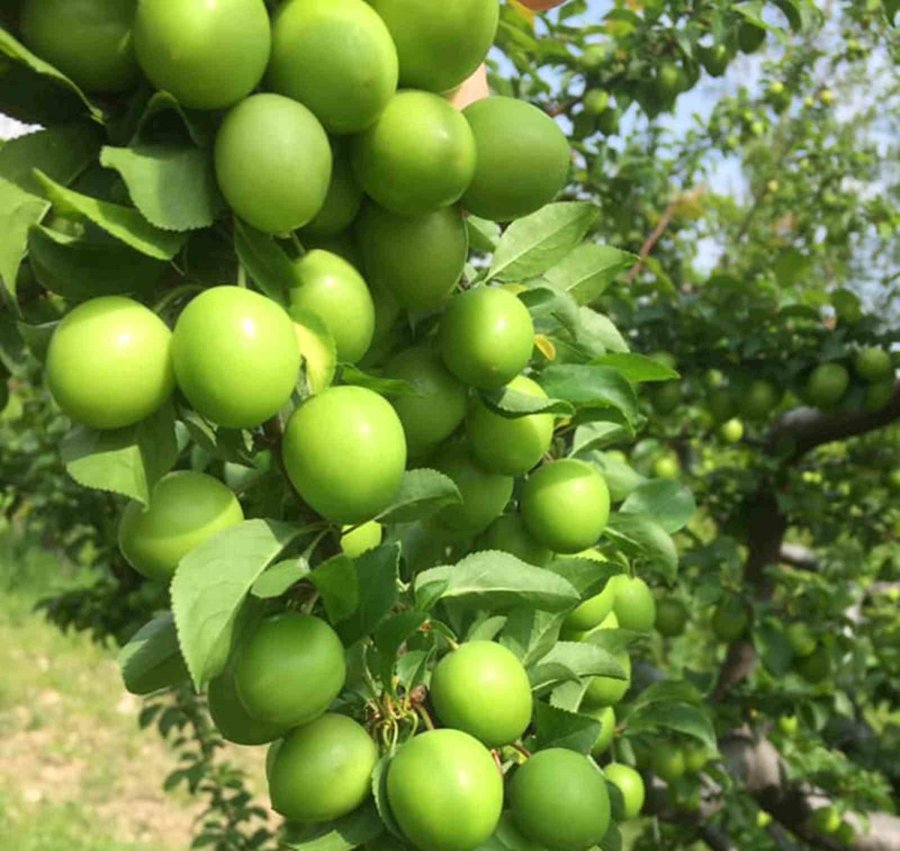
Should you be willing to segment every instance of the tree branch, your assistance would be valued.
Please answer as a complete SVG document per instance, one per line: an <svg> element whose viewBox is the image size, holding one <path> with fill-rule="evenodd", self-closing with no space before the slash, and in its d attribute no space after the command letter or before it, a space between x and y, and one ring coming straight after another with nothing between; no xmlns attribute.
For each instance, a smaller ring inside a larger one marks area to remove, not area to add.
<svg viewBox="0 0 900 851"><path fill-rule="evenodd" d="M780 558L781 562L802 570L813 571L817 569L819 564L818 559L812 551L802 545L789 543L783 543L781 547Z"/></svg>
<svg viewBox="0 0 900 851"><path fill-rule="evenodd" d="M769 448L776 449L786 448L790 461L794 461L811 450L823 444L856 436L884 427L900 418L900 382L897 382L890 402L878 412L853 411L833 414L814 408L802 407L786 412L775 425L767 440Z"/></svg>
<svg viewBox="0 0 900 851"><path fill-rule="evenodd" d="M819 833L811 826L811 815L818 808L829 805L831 801L820 793L789 781L786 768L779 753L769 740L745 728L727 734L720 742L720 748L728 771L763 808L792 833L815 847L831 851L848 848L852 851L900 851L900 818L886 813L868 813L869 829L860 815L850 814L846 817L856 831L855 839L848 845L844 845L833 837Z"/></svg>
<svg viewBox="0 0 900 851"><path fill-rule="evenodd" d="M721 827L713 824L702 824L698 830L698 834L701 840L713 851L741 851L738 847L730 838Z"/></svg>

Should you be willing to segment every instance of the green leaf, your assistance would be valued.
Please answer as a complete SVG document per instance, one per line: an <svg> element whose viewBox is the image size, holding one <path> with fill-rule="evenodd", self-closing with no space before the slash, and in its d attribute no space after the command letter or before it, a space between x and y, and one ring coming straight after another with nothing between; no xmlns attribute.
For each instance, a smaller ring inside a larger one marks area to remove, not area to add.
<svg viewBox="0 0 900 851"><path fill-rule="evenodd" d="M167 269L167 264L133 250L126 245L103 234L89 238L76 238L39 225L31 228L28 239L29 264L42 286L72 302L79 302L104 295L121 294L146 294L153 290Z"/></svg>
<svg viewBox="0 0 900 851"><path fill-rule="evenodd" d="M438 567L420 573L415 580L416 597L426 593L430 585L447 583L439 598L466 607L496 610L507 610L521 605L548 611L562 611L572 607L579 599L577 592L566 580L540 568L530 565L507 553L496 551L474 553L453 566Z"/></svg>
<svg viewBox="0 0 900 851"><path fill-rule="evenodd" d="M501 615L493 616L486 613L472 624L466 635L466 641L493 641L508 623L510 617Z"/></svg>
<svg viewBox="0 0 900 851"><path fill-rule="evenodd" d="M601 561L574 556L572 557L558 557L544 568L563 577L575 588L579 595L583 599L602 590L609 578L624 572L622 565L612 561Z"/></svg>
<svg viewBox="0 0 900 851"><path fill-rule="evenodd" d="M601 295L620 273L631 267L637 260L636 256L612 247L593 243L584 243L573 250L560 262L545 272L544 277L552 286L570 294L580 306L589 304Z"/></svg>
<svg viewBox="0 0 900 851"><path fill-rule="evenodd" d="M0 53L3 57L3 83L0 87L0 112L29 124L51 124L72 119L81 114L88 112L98 118L102 115L90 102L78 86L54 67L29 51L4 28L0 28Z"/></svg>
<svg viewBox="0 0 900 851"><path fill-rule="evenodd" d="M376 518L384 524L403 523L424 519L447 505L458 504L463 500L456 484L447 476L435 470L424 468L405 471L399 490L390 505Z"/></svg>
<svg viewBox="0 0 900 851"><path fill-rule="evenodd" d="M271 236L255 229L235 217L234 223L235 249L240 262L244 266L252 280L268 296L283 306L287 307L289 290L298 283L293 263L284 251Z"/></svg>
<svg viewBox="0 0 900 851"><path fill-rule="evenodd" d="M193 146L153 145L139 145L132 148L103 147L99 162L105 167L115 169L122 177L134 204L151 224L168 231L184 231L211 226L223 204L218 190L209 153Z"/></svg>
<svg viewBox="0 0 900 851"><path fill-rule="evenodd" d="M372 787L372 796L374 804L383 826L391 833L398 837L402 837L402 832L396 822L390 808L387 795L387 775L394 753L386 753L378 762L373 770L371 783Z"/></svg>
<svg viewBox="0 0 900 851"><path fill-rule="evenodd" d="M539 382L549 396L566 400L574 403L580 407L610 407L621 412L627 422L633 423L638 415L638 401L634 390L630 383L615 370L608 367L573 364L546 367L540 374Z"/></svg>
<svg viewBox="0 0 900 851"><path fill-rule="evenodd" d="M381 623L374 633L373 637L378 656L378 671L382 682L389 683L393 676L400 649L406 640L417 632L422 625L428 618L427 613L416 611L405 611L394 615Z"/></svg>
<svg viewBox="0 0 900 851"><path fill-rule="evenodd" d="M526 667L535 663L550 651L558 639L567 612L547 612L528 607L519 607L510 612L499 642L514 653Z"/></svg>
<svg viewBox="0 0 900 851"><path fill-rule="evenodd" d="M305 558L295 557L277 563L268 568L254 583L251 589L252 595L260 599L270 599L280 597L298 582L309 574L310 568Z"/></svg>
<svg viewBox="0 0 900 851"><path fill-rule="evenodd" d="M202 111L185 109L173 96L165 92L156 92L149 100L140 118L135 136L137 140L162 139L169 140L183 137L182 128L196 145L202 148L209 147L216 129L216 115ZM171 117L180 126L173 132Z"/></svg>
<svg viewBox="0 0 900 851"><path fill-rule="evenodd" d="M384 825L374 805L368 803L348 815L328 824L307 828L301 828L302 834L299 838L294 838L290 832L282 847L298 851L351 851L376 838L384 832Z"/></svg>
<svg viewBox="0 0 900 851"><path fill-rule="evenodd" d="M713 754L718 751L714 727L705 709L696 705L669 701L667 702L655 702L639 706L628 718L627 725L629 732L635 733L645 731L651 732L659 730L674 731L701 741Z"/></svg>
<svg viewBox="0 0 900 851"><path fill-rule="evenodd" d="M32 325L22 322L17 322L17 328L30 353L41 363L45 362L48 349L54 333L59 323L55 322L46 323L39 325Z"/></svg>
<svg viewBox="0 0 900 851"><path fill-rule="evenodd" d="M757 651L763 664L768 671L775 676L782 677L790 670L794 659L794 651L781 623L773 618L767 618L753 626L753 644Z"/></svg>
<svg viewBox="0 0 900 851"><path fill-rule="evenodd" d="M71 212L86 218L107 233L136 250L148 256L163 260L171 260L185 243L185 235L165 231L151 225L138 210L104 201L67 189L49 178L42 172L36 170L35 174L49 201L63 212Z"/></svg>
<svg viewBox="0 0 900 851"><path fill-rule="evenodd" d="M360 604L357 572L354 560L343 554L339 554L318 565L310 575L310 579L319 591L329 619L333 624L339 623L357 611Z"/></svg>
<svg viewBox="0 0 900 851"><path fill-rule="evenodd" d="M40 196L43 190L34 176L34 170L39 169L65 186L75 179L96 157L99 146L99 136L97 127L87 124L68 124L41 130L7 141L0 150L0 176L30 193Z"/></svg>
<svg viewBox="0 0 900 851"><path fill-rule="evenodd" d="M675 580L678 568L678 555L676 547L669 534L651 517L641 514L620 512L611 516L604 534L620 547L626 554L643 560L652 569L658 572L668 581Z"/></svg>
<svg viewBox="0 0 900 851"><path fill-rule="evenodd" d="M194 549L179 562L171 587L172 603L181 649L195 687L199 690L224 670L241 607L254 584L266 568L302 531L299 527L273 521L254 519L223 530Z"/></svg>
<svg viewBox="0 0 900 851"><path fill-rule="evenodd" d="M546 398L517 391L506 386L495 390L487 391L481 391L479 395L483 403L494 412L508 419L513 419L540 413L550 413L562 416L572 416L575 411L574 406L566 400Z"/></svg>
<svg viewBox="0 0 900 851"><path fill-rule="evenodd" d="M616 824L611 823L598 847L600 851L622 851L624 844L621 832Z"/></svg>
<svg viewBox="0 0 900 851"><path fill-rule="evenodd" d="M640 485L632 491L620 508L622 512L649 515L667 532L672 534L684 527L696 511L696 503L690 490L677 482L665 480L651 480Z"/></svg>
<svg viewBox="0 0 900 851"><path fill-rule="evenodd" d="M612 353L599 356L591 362L596 365L607 366L616 370L632 383L667 381L680 377L676 371L647 356L633 353Z"/></svg>
<svg viewBox="0 0 900 851"><path fill-rule="evenodd" d="M355 573L354 585L358 604L352 613L334 626L345 645L349 646L371 634L376 628L391 612L399 597L398 578L400 548L398 544L388 544L368 551L352 562ZM315 578L318 569L311 574Z"/></svg>
<svg viewBox="0 0 900 851"><path fill-rule="evenodd" d="M675 702L695 704L701 704L705 697L692 683L682 680L662 680L652 684L638 694L633 703L635 708L657 702Z"/></svg>
<svg viewBox="0 0 900 851"><path fill-rule="evenodd" d="M422 395L413 384L405 380L385 378L368 374L351 364L341 364L341 383L367 388L381 395L395 397L418 397Z"/></svg>
<svg viewBox="0 0 900 851"><path fill-rule="evenodd" d="M120 651L118 661L126 688L131 694L146 695L189 678L180 651L172 612L166 612L157 616L141 628Z"/></svg>
<svg viewBox="0 0 900 851"><path fill-rule="evenodd" d="M26 251L29 231L31 227L42 219L49 207L46 201L31 194L10 181L0 178L0 281L13 302L16 297L16 284L19 270Z"/></svg>
<svg viewBox="0 0 900 851"><path fill-rule="evenodd" d="M519 294L520 300L525 304L533 318L535 328L538 333L550 333L562 326L571 336L578 338L579 307L568 294L550 287L530 282L527 289ZM534 279L539 282L543 279Z"/></svg>
<svg viewBox="0 0 900 851"><path fill-rule="evenodd" d="M527 280L538 276L558 263L580 242L599 214L598 208L588 202L565 202L547 205L537 212L513 222L505 232L496 249L488 275L489 278L507 281Z"/></svg>
<svg viewBox="0 0 900 851"><path fill-rule="evenodd" d="M491 221L469 214L465 220L470 245L473 250L486 253L493 253L500 239L501 233L500 226L495 222Z"/></svg>
<svg viewBox="0 0 900 851"><path fill-rule="evenodd" d="M629 438L629 432L625 427L618 423L602 421L587 423L578 427L575 432L570 455L577 456L589 450L606 448L623 442Z"/></svg>
<svg viewBox="0 0 900 851"><path fill-rule="evenodd" d="M83 487L123 494L144 504L148 503L151 490L157 481L173 467L178 455L173 408L168 404L135 427L99 432L82 426L75 426L62 442L61 455L69 476Z"/></svg>
<svg viewBox="0 0 900 851"><path fill-rule="evenodd" d="M535 692L545 690L554 685L568 681L580 680L585 677L600 676L623 680L628 678L622 666L611 651L594 643L584 642L559 641L553 647L538 663L530 667L529 674Z"/></svg>
<svg viewBox="0 0 900 851"><path fill-rule="evenodd" d="M598 355L607 352L624 353L629 351L629 346L616 327L608 317L586 307L582 307L579 313L579 329L578 342L587 347L591 354Z"/></svg>
<svg viewBox="0 0 900 851"><path fill-rule="evenodd" d="M562 748L572 750L585 755L589 755L602 730L602 723L594 718L560 709L541 701L535 701L535 718L537 749Z"/></svg>

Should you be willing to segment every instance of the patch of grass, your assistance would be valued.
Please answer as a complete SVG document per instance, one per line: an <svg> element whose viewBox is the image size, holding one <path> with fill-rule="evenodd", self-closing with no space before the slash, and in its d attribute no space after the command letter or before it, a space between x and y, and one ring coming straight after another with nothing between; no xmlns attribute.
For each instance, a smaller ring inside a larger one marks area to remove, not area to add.
<svg viewBox="0 0 900 851"><path fill-rule="evenodd" d="M175 757L153 730L140 731L136 721L142 702L123 691L113 648L96 645L85 634L63 634L33 608L39 599L91 581L91 572L62 565L55 555L39 549L18 547L0 537L0 717L0 835L3 849L26 851L169 851L188 847L197 805L183 796L163 793L162 781L175 764Z"/></svg>

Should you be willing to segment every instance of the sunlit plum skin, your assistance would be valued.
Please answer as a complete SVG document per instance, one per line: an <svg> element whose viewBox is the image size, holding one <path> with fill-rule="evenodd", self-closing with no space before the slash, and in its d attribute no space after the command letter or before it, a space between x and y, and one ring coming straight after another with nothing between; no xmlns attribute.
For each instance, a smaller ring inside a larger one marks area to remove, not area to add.
<svg viewBox="0 0 900 851"><path fill-rule="evenodd" d="M455 295L447 304L439 326L438 345L445 363L450 371L463 383L479 389L496 389L506 384L522 372L531 357L534 344L534 325L526 307L517 297L507 290L494 287L480 287Z"/></svg>
<svg viewBox="0 0 900 851"><path fill-rule="evenodd" d="M469 125L461 115L441 97L427 92L406 90L396 94L373 125L352 140L352 161L355 177L366 193L380 205L399 215L413 216L431 212L456 203L470 185L475 169L475 142Z"/></svg>
<svg viewBox="0 0 900 851"><path fill-rule="evenodd" d="M264 0L221 0L211 3L206 0L140 0L134 26L134 41L137 58L144 72L157 88L170 93L184 106L204 110L215 110L227 108L249 95L262 78L269 59L271 40L269 17Z"/></svg>
<svg viewBox="0 0 900 851"><path fill-rule="evenodd" d="M453 206L414 216L401 216L370 202L365 204L355 224L356 239L360 249L368 283L388 291L400 307L415 311L433 310L445 303L461 279L468 254L469 242L464 220L459 209Z"/></svg>
<svg viewBox="0 0 900 851"><path fill-rule="evenodd" d="M529 678L519 659L505 647L493 641L472 641L464 644L441 659L432 674L430 695L439 719L447 726L469 733L488 747L494 748L517 741L525 731L531 719L533 702Z"/></svg>
<svg viewBox="0 0 900 851"><path fill-rule="evenodd" d="M466 108L464 114L473 132L477 151L475 175L463 197L462 204L470 212L483 218L503 222L526 216L553 200L566 183L570 162L570 154L568 142L561 128L545 112L526 102L506 97L493 97L477 101Z"/></svg>
<svg viewBox="0 0 900 851"><path fill-rule="evenodd" d="M261 622L253 633L242 642L234 667L235 685L239 699L249 714L257 720L287 728L308 723L324 713L342 689L346 678L346 665L343 646L335 631L324 621L318 618L293 612L273 616Z"/></svg>
<svg viewBox="0 0 900 851"><path fill-rule="evenodd" d="M392 813L406 838L420 851L473 851L492 835L501 816L503 800L503 781L490 752L475 738L461 731L450 729L440 729L419 734L401 746L389 767L387 777L387 796Z"/></svg>
<svg viewBox="0 0 900 851"><path fill-rule="evenodd" d="M573 554L594 546L608 521L610 500L608 489L602 476L587 463L572 459L565 459L546 464L530 475L523 491L521 505L526 526L534 537L556 552Z"/></svg>
<svg viewBox="0 0 900 851"><path fill-rule="evenodd" d="M302 823L321 823L340 818L356 809L372 794L371 776L379 757L378 749L364 728L352 719L340 714L326 713L317 719L288 733L276 754L268 774L270 795L274 809L290 820Z"/></svg>
<svg viewBox="0 0 900 851"><path fill-rule="evenodd" d="M554 418L552 414L534 414L517 418L507 418L491 410L481 400L473 399L466 421L467 435L474 454L486 469L514 476L523 475L533 468L549 450L553 439ZM506 386L512 391L539 398L546 398L546 394L536 382L525 376L519 375Z"/></svg>
<svg viewBox="0 0 900 851"><path fill-rule="evenodd" d="M383 536L383 527L376 521L369 521L356 527L351 526L346 527L341 537L341 549L344 555L354 559L375 548L381 544Z"/></svg>
<svg viewBox="0 0 900 851"><path fill-rule="evenodd" d="M403 427L395 411L385 399L372 391L361 387L342 386L330 388L306 401L293 413L286 426L283 444L283 456L288 475L303 499L318 513L333 523L354 524L372 519L389 504L399 488L406 464L407 452Z"/></svg>
<svg viewBox="0 0 900 851"><path fill-rule="evenodd" d="M214 162L217 181L225 200L238 216L252 226L267 233L284 234L308 224L322 211L328 195L333 165L332 152L326 132L312 113L302 104L277 94L265 93L250 96L229 111L219 128L214 144Z"/></svg>
<svg viewBox="0 0 900 851"><path fill-rule="evenodd" d="M125 509L118 530L119 547L129 564L146 577L162 581L170 580L182 558L217 533L243 521L243 511L233 492L218 480L209 475L192 471L180 471L166 475L154 488L147 507L133 501Z"/></svg>
<svg viewBox="0 0 900 851"><path fill-rule="evenodd" d="M476 534L487 528L494 519L500 515L512 496L514 480L510 477L485 471L477 462L464 442L456 442L441 448L432 460L434 468L450 477L459 489L463 500L461 504L448 505L435 515L434 522L445 529L455 533Z"/></svg>
<svg viewBox="0 0 900 851"><path fill-rule="evenodd" d="M643 779L637 771L629 766L619 763L612 763L604 768L604 772L607 782L616 786L622 798L623 808L621 817L627 820L635 818L639 815L645 801L645 789Z"/></svg>
<svg viewBox="0 0 900 851"><path fill-rule="evenodd" d="M550 748L536 752L515 771L509 786L509 798L514 822L525 837L552 851L582 851L599 843L605 835L610 823L610 803L604 775L590 758L564 748Z"/></svg>
<svg viewBox="0 0 900 851"><path fill-rule="evenodd" d="M291 318L300 319L306 310L317 315L329 330L335 342L338 360L347 363L355 363L366 354L373 339L375 324L375 308L369 289L359 272L342 257L316 248L294 262L295 284L289 292Z"/></svg>
<svg viewBox="0 0 900 851"><path fill-rule="evenodd" d="M624 696L630 687L631 669L631 659L627 652L623 650L616 654L616 659L624 669L627 676L626 679L617 679L612 677L596 676L591 678L583 698L583 705L588 708L596 708L616 705Z"/></svg>
<svg viewBox="0 0 900 851"><path fill-rule="evenodd" d="M445 92L455 88L474 72L484 60L494 39L499 19L499 4L494 0L455 0L451 3L436 4L430 0L371 0L370 4L385 21L398 50L401 86L437 92Z"/></svg>
<svg viewBox="0 0 900 851"><path fill-rule="evenodd" d="M416 347L399 352L385 365L384 372L385 377L409 382L420 395L396 396L390 399L403 425L410 457L419 458L450 436L465 418L467 403L467 390L445 367L439 358L430 348Z"/></svg>
<svg viewBox="0 0 900 851"><path fill-rule="evenodd" d="M397 51L386 26L377 13L362 0L290 0L281 4L275 15L272 38L272 52L266 78L269 89L303 103L315 114L331 134L357 134L375 122L397 89L398 73Z"/></svg>
<svg viewBox="0 0 900 851"><path fill-rule="evenodd" d="M175 385L172 357L172 333L159 317L143 305L125 297L107 296L85 302L72 310L59 324L52 336L46 359L46 378L51 393L63 412L75 421L97 429L116 429L136 424L158 410L170 397Z"/></svg>
<svg viewBox="0 0 900 851"><path fill-rule="evenodd" d="M30 50L66 75L87 92L117 93L129 89L137 81L138 69L132 41L132 28L137 0L25 0L20 11L20 27L23 41Z"/></svg>
<svg viewBox="0 0 900 851"><path fill-rule="evenodd" d="M656 603L651 590L643 580L637 577L620 576L615 577L615 598L614 609L621 628L649 634L656 620Z"/></svg>
<svg viewBox="0 0 900 851"><path fill-rule="evenodd" d="M239 287L223 286L204 291L187 306L177 321L172 342L173 359L178 386L196 411L218 425L231 428L254 428L276 414L289 399L299 376L300 354L294 326L286 312L276 303L257 293Z"/></svg>

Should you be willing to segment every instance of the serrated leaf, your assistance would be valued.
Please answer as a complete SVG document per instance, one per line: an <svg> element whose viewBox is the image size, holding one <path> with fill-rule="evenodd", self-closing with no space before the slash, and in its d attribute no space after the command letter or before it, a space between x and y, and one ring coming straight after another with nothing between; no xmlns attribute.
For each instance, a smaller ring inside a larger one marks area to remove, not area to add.
<svg viewBox="0 0 900 851"><path fill-rule="evenodd" d="M168 404L135 427L106 431L99 431L76 425L61 444L61 456L69 475L84 487L122 494L147 505L152 487L175 463L178 453L173 408Z"/></svg>
<svg viewBox="0 0 900 851"><path fill-rule="evenodd" d="M640 485L632 491L621 506L620 511L627 513L643 514L653 518L666 532L673 533L684 527L696 511L696 503L690 490L677 482L665 480L651 480Z"/></svg>
<svg viewBox="0 0 900 851"><path fill-rule="evenodd" d="M486 407L503 417L510 419L514 419L539 413L545 413L563 416L570 416L574 414L575 410L573 405L565 400L547 398L521 392L506 386L495 390L487 391L480 391L479 395Z"/></svg>
<svg viewBox="0 0 900 851"><path fill-rule="evenodd" d="M298 851L351 851L376 838L384 832L384 825L374 805L368 803L348 815L327 824L305 829L305 836L297 839L289 838L282 843L282 847Z"/></svg>
<svg viewBox="0 0 900 851"><path fill-rule="evenodd" d="M551 649L558 639L567 612L549 612L527 607L512 609L507 618L507 622L500 637L500 643L514 653L526 667L535 663Z"/></svg>
<svg viewBox="0 0 900 851"><path fill-rule="evenodd" d="M609 578L624 572L622 565L612 561L602 561L574 556L572 557L558 557L544 568L567 579L583 599L602 590Z"/></svg>
<svg viewBox="0 0 900 851"><path fill-rule="evenodd" d="M18 322L17 327L23 341L33 357L42 363L46 360L46 356L51 341L59 322L52 322L39 325L30 325L24 322Z"/></svg>
<svg viewBox="0 0 900 851"><path fill-rule="evenodd" d="M318 565L309 577L320 593L328 617L332 624L336 624L353 614L358 608L360 604L357 572L354 560L343 554L339 554Z"/></svg>
<svg viewBox="0 0 900 851"><path fill-rule="evenodd" d="M675 579L678 567L678 552L670 536L653 518L646 515L631 513L616 513L611 516L604 534L632 557L641 559L649 568L658 572L669 582Z"/></svg>
<svg viewBox="0 0 900 851"><path fill-rule="evenodd" d="M101 165L116 170L122 177L133 203L151 224L168 231L185 231L211 226L223 204L218 190L209 153L193 146L155 145L138 145L131 148L103 147L100 158Z"/></svg>
<svg viewBox="0 0 900 851"><path fill-rule="evenodd" d="M492 279L509 281L524 280L537 277L560 261L580 242L599 214L598 208L587 202L564 202L547 205L537 212L513 222L505 232L496 249L488 275Z"/></svg>
<svg viewBox="0 0 900 851"><path fill-rule="evenodd" d="M67 185L79 175L95 158L100 146L98 128L88 124L69 124L36 131L8 141L0 149L0 177L39 197L42 193L41 187L34 176L34 169L39 169L56 181Z"/></svg>
<svg viewBox="0 0 900 851"><path fill-rule="evenodd" d="M592 676L601 676L622 680L627 679L627 674L613 652L606 648L590 642L558 641L548 653L528 670L533 689L537 692L548 688L556 684Z"/></svg>
<svg viewBox="0 0 900 851"><path fill-rule="evenodd" d="M418 397L422 395L413 384L405 380L399 379L385 378L368 374L351 364L341 364L341 379L342 383L363 387L372 390L380 395L394 397Z"/></svg>
<svg viewBox="0 0 900 851"><path fill-rule="evenodd" d="M223 530L190 552L179 562L171 587L171 596L181 649L194 685L199 690L224 669L239 611L251 588L266 568L302 531L298 526L273 521L254 519Z"/></svg>
<svg viewBox="0 0 900 851"><path fill-rule="evenodd" d="M542 701L535 701L535 717L537 749L564 748L586 755L590 754L602 730L602 722L592 717L571 712L552 706Z"/></svg>
<svg viewBox="0 0 900 851"><path fill-rule="evenodd" d="M643 355L632 353L609 353L593 359L592 364L606 366L615 369L632 383L668 381L679 377L677 372L654 359Z"/></svg>
<svg viewBox="0 0 900 851"><path fill-rule="evenodd" d="M388 769L394 753L386 753L381 758L373 770L371 783L373 800L375 807L383 825L388 831L398 837L402 837L402 833L391 811L387 796L387 786L386 782Z"/></svg>
<svg viewBox="0 0 900 851"><path fill-rule="evenodd" d="M753 626L753 643L765 668L774 676L783 677L791 668L795 655L789 639L784 630L783 624L772 618L767 618Z"/></svg>
<svg viewBox="0 0 900 851"><path fill-rule="evenodd" d="M510 617L501 615L493 616L486 613L474 622L466 634L466 641L493 641L508 623Z"/></svg>
<svg viewBox="0 0 900 851"><path fill-rule="evenodd" d="M624 353L629 351L629 346L612 321L606 316L586 307L582 307L579 313L579 329L578 342L587 348L592 355L600 355L607 352Z"/></svg>
<svg viewBox="0 0 900 851"><path fill-rule="evenodd" d="M118 661L126 688L131 694L146 695L189 678L180 651L172 612L166 612L152 619L137 632L120 651Z"/></svg>
<svg viewBox="0 0 900 851"><path fill-rule="evenodd" d="M260 599L270 599L280 597L298 582L308 575L310 570L308 562L303 557L296 557L279 562L268 568L254 583L251 588L251 594Z"/></svg>
<svg viewBox="0 0 900 851"><path fill-rule="evenodd" d="M519 298L528 309L533 319L536 331L540 333L551 333L561 326L573 337L578 338L579 308L570 295L554 288L536 283L529 283L528 288L519 294ZM538 283L543 279L536 279Z"/></svg>
<svg viewBox="0 0 900 851"><path fill-rule="evenodd" d="M251 278L264 293L283 306L288 305L288 291L298 283L293 263L284 251L271 236L255 229L235 217L234 222L235 249L239 259Z"/></svg>
<svg viewBox="0 0 900 851"><path fill-rule="evenodd" d="M547 571L524 562L508 553L497 551L483 551L469 556L453 566L442 566L425 571L416 576L415 587L417 600L429 585L447 583L438 599L453 602L460 606L496 610L508 610L522 605L547 611L565 611L579 601L578 593L568 581Z"/></svg>
<svg viewBox="0 0 900 851"><path fill-rule="evenodd" d="M428 468L421 468L404 472L400 487L391 504L376 518L384 524L403 523L424 519L445 506L462 503L462 497L457 486L448 476Z"/></svg>
<svg viewBox="0 0 900 851"><path fill-rule="evenodd" d="M3 84L0 88L0 112L30 124L48 124L72 119L80 113L88 112L98 118L102 115L90 102L80 88L71 80L54 67L34 54L18 41L4 28L0 28L0 53L10 61L3 61Z"/></svg>
<svg viewBox="0 0 900 851"><path fill-rule="evenodd" d="M630 424L638 417L638 401L634 390L630 383L615 370L608 367L578 364L550 365L539 374L539 382L549 396L567 400L581 407L610 407L620 412Z"/></svg>
<svg viewBox="0 0 900 851"><path fill-rule="evenodd" d="M29 231L31 227L41 220L49 208L49 204L45 200L25 191L10 181L0 178L0 281L14 303L16 298L16 285L19 269L26 252Z"/></svg>
<svg viewBox="0 0 900 851"><path fill-rule="evenodd" d="M149 223L138 210L104 201L67 189L49 178L42 172L36 170L35 175L49 201L62 211L74 213L84 217L110 235L136 250L148 256L163 260L170 260L176 255L186 240L186 235L162 230Z"/></svg>
<svg viewBox="0 0 900 851"><path fill-rule="evenodd" d="M104 295L141 293L145 294L153 289L167 269L166 263L144 255L109 237L75 238L39 225L31 228L28 239L29 263L39 282L48 290L76 303Z"/></svg>
<svg viewBox="0 0 900 851"><path fill-rule="evenodd" d="M579 305L586 305L598 298L620 273L631 267L638 260L633 254L608 246L591 243L585 243L578 246L558 263L544 273L544 278L554 287L570 294Z"/></svg>
<svg viewBox="0 0 900 851"><path fill-rule="evenodd" d="M637 733L642 731L671 730L696 739L704 744L714 754L718 749L713 725L706 711L700 706L676 702L655 702L638 707L628 718L627 724L629 732Z"/></svg>

